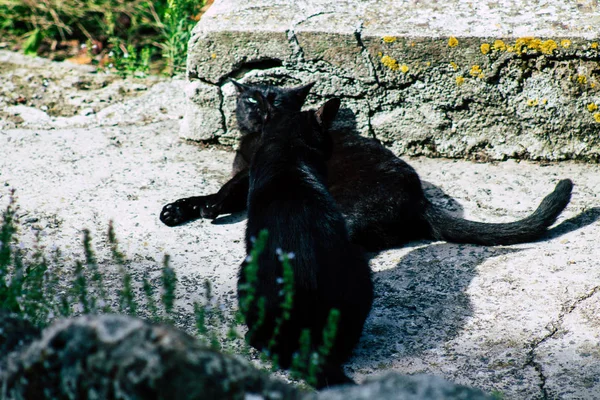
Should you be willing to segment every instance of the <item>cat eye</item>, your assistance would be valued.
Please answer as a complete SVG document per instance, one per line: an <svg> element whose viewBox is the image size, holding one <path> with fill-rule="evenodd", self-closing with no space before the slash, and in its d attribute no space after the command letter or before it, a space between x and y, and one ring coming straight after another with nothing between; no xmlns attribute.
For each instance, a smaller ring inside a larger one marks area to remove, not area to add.
<svg viewBox="0 0 600 400"><path fill-rule="evenodd" d="M258 103L256 99L250 97L246 99L246 101L252 104L256 104Z"/></svg>

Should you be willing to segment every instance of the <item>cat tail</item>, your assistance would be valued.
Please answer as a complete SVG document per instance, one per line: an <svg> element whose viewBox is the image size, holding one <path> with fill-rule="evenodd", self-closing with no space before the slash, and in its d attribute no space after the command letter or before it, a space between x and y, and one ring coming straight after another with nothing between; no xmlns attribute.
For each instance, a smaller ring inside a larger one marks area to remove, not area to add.
<svg viewBox="0 0 600 400"><path fill-rule="evenodd" d="M540 238L552 224L570 201L573 185L572 180L564 179L557 184L553 192L546 196L535 211L524 219L508 223L489 223L475 222L452 216L444 211L436 208L429 201L426 207L425 218L431 227L431 235L433 239L457 243L467 243L491 246L496 245L505 245L529 242Z"/></svg>

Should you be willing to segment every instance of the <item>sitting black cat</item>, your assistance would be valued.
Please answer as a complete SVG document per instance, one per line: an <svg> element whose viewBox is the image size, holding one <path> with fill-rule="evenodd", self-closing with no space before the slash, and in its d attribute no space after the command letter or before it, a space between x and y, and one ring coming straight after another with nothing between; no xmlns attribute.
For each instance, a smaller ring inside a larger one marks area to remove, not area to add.
<svg viewBox="0 0 600 400"><path fill-rule="evenodd" d="M265 298L263 323L257 325L259 313L255 307L245 315L249 331L248 339L250 344L259 349L265 349L275 330L276 321L282 314L279 279L283 273L277 251L293 252L293 303L289 319L282 324L274 345L269 349L270 355L277 355L280 367L289 369L294 353L299 352L301 331L306 328L310 331L311 349L316 351L321 342L331 309L337 309L340 315L333 345L317 378L317 387L353 382L344 373L341 366L350 356L361 335L363 325L371 307L373 296L373 289L368 262L359 247L350 242L344 219L326 185L326 159L330 156L332 144L327 129L339 109L339 99L328 100L318 111L294 112L275 108L257 91L254 96L265 117L265 122L260 140L249 170L248 220L246 234L246 248L249 255L253 245L251 239L264 229L268 231L267 243L258 260L258 278L255 286L256 298ZM240 303L246 294L245 260L240 270L238 285Z"/></svg>
<svg viewBox="0 0 600 400"><path fill-rule="evenodd" d="M259 142L262 123L257 101L253 96L257 91L277 108L293 111L299 111L314 83L290 89L267 86L252 86L252 90L248 90L249 87L232 80L238 92L236 111L238 125L243 134L233 162L232 177L217 193L206 196L197 196L180 199L163 207L159 219L168 226L175 226L199 218L214 219L220 215L242 211L246 209L248 189L248 168L251 160L256 151Z"/></svg>
<svg viewBox="0 0 600 400"><path fill-rule="evenodd" d="M536 240L542 236L570 201L572 182L567 179L560 181L553 192L545 197L535 212L524 219L509 223L479 223L455 217L436 207L426 198L419 178L415 170L374 139L363 137L351 131L331 132L334 143L333 153L329 163L329 190L346 218L352 241L372 251L398 246L412 240L429 239L485 245L513 244ZM294 89L283 89L274 87L244 85L234 81L238 94L236 113L240 130L244 133L234 161L233 176L216 194L182 199L167 205L162 210L160 218L166 225L173 226L201 217L213 219L220 215L244 210L248 187L247 166L256 148L261 133L257 129L257 103L251 96L255 93L261 93L278 109L299 110L312 84Z"/></svg>

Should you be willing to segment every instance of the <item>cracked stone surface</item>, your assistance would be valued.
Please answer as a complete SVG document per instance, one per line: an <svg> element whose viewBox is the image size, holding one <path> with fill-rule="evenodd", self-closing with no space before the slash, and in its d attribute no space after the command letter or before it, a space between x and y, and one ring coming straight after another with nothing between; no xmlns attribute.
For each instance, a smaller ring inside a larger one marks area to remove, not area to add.
<svg viewBox="0 0 600 400"><path fill-rule="evenodd" d="M509 221L527 216L561 178L571 178L575 185L571 202L547 237L536 243L491 248L435 242L417 242L372 256L377 297L358 348L346 371L359 381L391 371L414 374L432 374L457 383L503 394L505 399L597 399L600 371L598 311L600 307L599 239L600 235L600 165L575 162L539 163L512 160L487 164L458 160L404 157L421 175L428 195L437 205L474 220L494 222ZM245 214L227 215L215 221L200 220L172 229L160 223L158 216L163 205L181 197L214 193L229 177L233 152L183 141L178 136L184 95L182 81L166 80L167 89L150 91L103 106L114 108L116 125L106 125L104 120L89 120L85 128L79 125L79 116L65 117L60 127L51 125L38 125L36 104L28 105L30 126L24 122L0 127L0 209L5 207L11 187L17 189L22 240L26 247L32 246L35 232L42 230L42 245L60 247L68 260L81 259L82 229L90 228L100 265L110 271L110 255L105 245L107 224L112 218L123 252L127 254L136 286L147 272L153 282L159 279L162 256L168 253L180 279L178 304L191 313L193 302L203 299L202 282L210 278L216 295L230 313L236 304L235 287L238 266L244 255ZM137 119L138 112L170 106L168 113L150 113L148 120ZM89 78L92 72L78 71L80 79ZM48 62L47 71L62 65ZM126 86L134 82L114 81Z"/></svg>
<svg viewBox="0 0 600 400"><path fill-rule="evenodd" d="M599 294L600 286L596 286L571 304L553 325L552 329L543 342L537 345L532 354L532 362L537 363L543 385L542 387L548 398L585 398L590 393L600 393L600 379L594 370L600 361L600 335L598 331L600 310ZM570 375L568 371L577 369L582 372L576 376Z"/></svg>
<svg viewBox="0 0 600 400"><path fill-rule="evenodd" d="M317 81L308 100L311 107L329 97L340 96L347 110L346 121L355 125L362 134L375 136L402 154L490 160L521 159L548 160L580 159L598 161L600 153L600 111L593 106L600 106L600 7L596 1L445 1L401 1L387 2L346 0L341 1L306 0L297 2L264 0L243 3L233 0L217 0L194 29L188 52L187 73L190 85L181 137L233 145L238 134L233 113L234 91L227 78L233 77L248 83L257 82L288 85ZM218 112L213 104L220 104Z"/></svg>

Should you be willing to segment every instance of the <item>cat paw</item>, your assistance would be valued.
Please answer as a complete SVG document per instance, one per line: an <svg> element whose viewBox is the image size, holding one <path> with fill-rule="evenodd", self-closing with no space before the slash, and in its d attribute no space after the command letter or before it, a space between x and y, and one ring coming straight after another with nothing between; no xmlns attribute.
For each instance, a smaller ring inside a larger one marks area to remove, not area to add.
<svg viewBox="0 0 600 400"><path fill-rule="evenodd" d="M200 196L180 199L172 203L165 205L162 210L159 217L162 222L168 226L176 226L200 218L212 219L216 218L219 214L220 209L218 205L211 201L211 196Z"/></svg>
<svg viewBox="0 0 600 400"><path fill-rule="evenodd" d="M170 226L176 226L181 224L189 220L185 217L181 207L175 203L171 203L164 206L160 214L159 218L165 225Z"/></svg>
<svg viewBox="0 0 600 400"><path fill-rule="evenodd" d="M165 205L162 210L159 217L164 224L168 226L176 226L192 220L196 219L200 216L200 212L198 210L199 205L195 205L187 198L180 199L172 203Z"/></svg>

